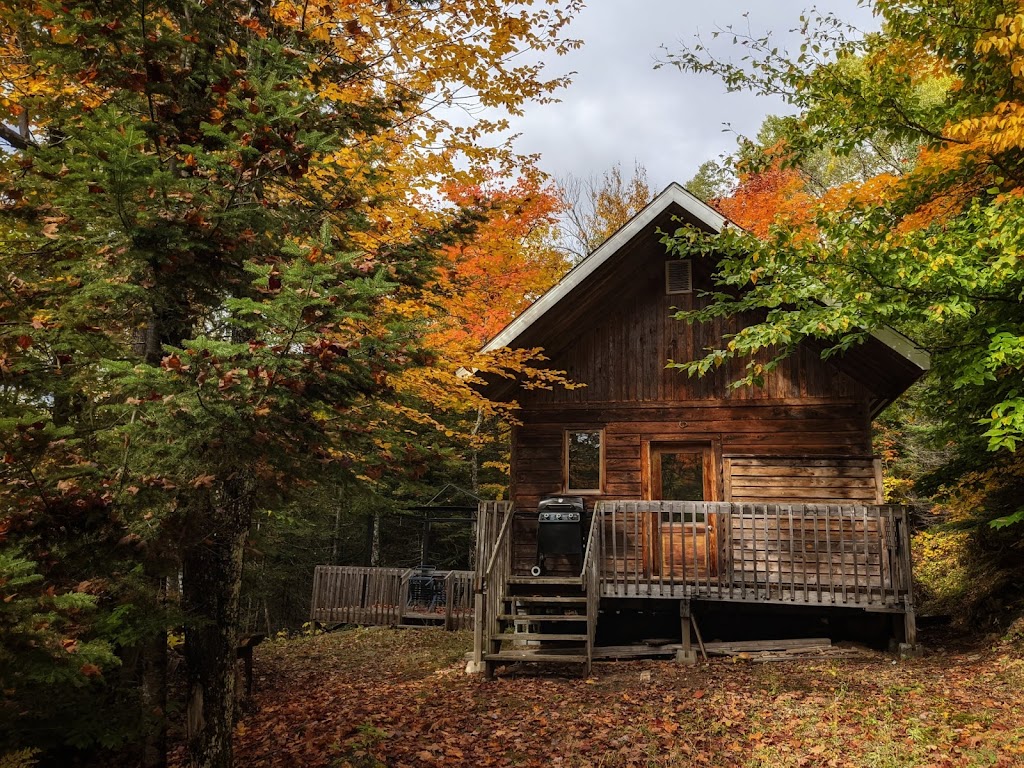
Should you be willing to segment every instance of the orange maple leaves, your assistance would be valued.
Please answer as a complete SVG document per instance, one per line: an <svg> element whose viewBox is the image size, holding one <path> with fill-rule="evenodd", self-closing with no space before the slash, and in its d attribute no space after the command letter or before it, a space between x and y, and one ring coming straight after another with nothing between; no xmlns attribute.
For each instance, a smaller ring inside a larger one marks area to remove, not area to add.
<svg viewBox="0 0 1024 768"><path fill-rule="evenodd" d="M561 204L553 188L534 178L522 178L510 185L450 185L445 192L454 204L480 209L486 218L470 241L446 249L444 266L433 291L447 318L431 340L436 345L471 353L483 345L556 281L568 267L565 257L554 245L552 235Z"/></svg>
<svg viewBox="0 0 1024 768"><path fill-rule="evenodd" d="M790 225L806 222L814 199L807 191L804 180L798 170L782 167L777 162L767 170L740 174L740 182L731 195L713 202L717 209L737 224L760 238L766 238L772 225L783 219Z"/></svg>

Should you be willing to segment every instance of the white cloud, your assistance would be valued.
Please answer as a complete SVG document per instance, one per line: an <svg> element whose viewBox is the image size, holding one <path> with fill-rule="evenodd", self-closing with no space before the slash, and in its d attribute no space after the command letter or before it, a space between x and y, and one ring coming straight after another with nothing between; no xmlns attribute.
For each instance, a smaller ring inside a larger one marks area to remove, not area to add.
<svg viewBox="0 0 1024 768"><path fill-rule="evenodd" d="M576 71L572 84L560 94L561 103L530 106L525 115L512 121L512 131L522 134L516 145L521 152L541 154L541 168L555 175L570 173L581 177L602 172L617 162L628 170L636 159L647 168L652 186L659 190L672 181L687 181L702 162L733 150L736 136L723 132L723 123L745 136L755 134L765 115L786 110L782 102L741 93L728 94L717 78L680 72L673 67L654 70L654 63L664 47L678 50L680 41L691 42L699 31L706 39L714 29L748 24L756 35L770 29L781 45L799 46L799 37L791 33L808 4L805 0L784 0L693 2L681 0L593 0L570 28L570 34L585 41L582 49L548 61L549 75ZM857 0L833 0L821 6L868 29L878 27L868 9L858 6ZM720 53L728 56L732 51L722 36L718 40Z"/></svg>

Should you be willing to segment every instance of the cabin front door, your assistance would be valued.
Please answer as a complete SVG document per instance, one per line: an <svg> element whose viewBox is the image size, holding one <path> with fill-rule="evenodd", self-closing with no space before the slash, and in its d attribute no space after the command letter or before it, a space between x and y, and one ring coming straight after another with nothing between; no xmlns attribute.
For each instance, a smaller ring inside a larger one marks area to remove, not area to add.
<svg viewBox="0 0 1024 768"><path fill-rule="evenodd" d="M652 522L656 529L652 533L651 570L665 579L693 580L715 575L717 546L713 519L706 519L704 514L665 509L658 520ZM715 501L716 497L714 454L710 444L688 443L652 443L650 449L648 493L651 500L677 501Z"/></svg>

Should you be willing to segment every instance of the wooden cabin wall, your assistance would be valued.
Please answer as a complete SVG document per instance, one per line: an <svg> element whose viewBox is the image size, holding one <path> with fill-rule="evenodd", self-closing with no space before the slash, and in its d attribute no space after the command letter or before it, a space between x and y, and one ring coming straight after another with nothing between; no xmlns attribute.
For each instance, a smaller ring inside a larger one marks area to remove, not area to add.
<svg viewBox="0 0 1024 768"><path fill-rule="evenodd" d="M695 294L664 295L664 257L657 257L646 271L640 271L635 285L623 288L620 297L602 307L601 316L585 326L563 350L550 349L552 368L566 371L570 378L587 386L573 390L533 391L517 395L524 407L594 403L610 404L665 403L711 400L718 402L777 401L818 399L830 402L869 399L874 395L831 363L820 359L820 352L805 344L765 376L764 387L729 388L729 383L743 376L746 360L734 359L698 378L665 366L668 361L689 361L701 357L708 348L722 346L724 337L736 333L759 318L752 316L721 318L705 324L689 325L672 317L675 311L704 307L712 300L698 292L712 287L704 269L694 266ZM759 362L766 363L769 358L766 353Z"/></svg>
<svg viewBox="0 0 1024 768"><path fill-rule="evenodd" d="M879 460L871 457L837 457L823 458L811 456L773 457L760 455L726 457L723 462L724 500L738 502L765 503L793 503L822 504L842 502L852 502L862 504L879 504L883 502Z"/></svg>
<svg viewBox="0 0 1024 768"><path fill-rule="evenodd" d="M846 501L876 503L876 478L864 403L786 404L727 404L710 403L654 408L601 407L533 410L520 414L523 422L513 430L513 491L517 509L532 509L543 496L564 491L563 435L567 428L604 429L605 470L603 491L598 497L609 499L644 499L645 444L676 441L710 444L715 455L717 500L823 503Z"/></svg>
<svg viewBox="0 0 1024 768"><path fill-rule="evenodd" d="M692 378L665 363L695 359L760 318L755 316L717 319L707 324L689 325L671 317L677 309L693 309L711 300L699 292L711 288L709 264L698 262L693 267L695 293L665 295L665 254L653 249L632 254L635 263L618 288L595 286L601 310L570 322L563 318L547 318L549 367L565 371L572 380L587 385L575 390L519 391L520 423L513 429L512 498L518 510L534 510L543 496L565 492L563 444L566 429L604 430L604 479L601 493L587 495L590 509L597 499L650 499L648 463L652 444L690 442L710 446L713 455L715 500L771 503L880 503L880 475L871 455L871 404L879 396L821 356L818 349L805 345L766 374L763 388L729 387L744 374L744 360L730 361L701 378ZM517 568L535 560L535 521L526 516L516 522Z"/></svg>

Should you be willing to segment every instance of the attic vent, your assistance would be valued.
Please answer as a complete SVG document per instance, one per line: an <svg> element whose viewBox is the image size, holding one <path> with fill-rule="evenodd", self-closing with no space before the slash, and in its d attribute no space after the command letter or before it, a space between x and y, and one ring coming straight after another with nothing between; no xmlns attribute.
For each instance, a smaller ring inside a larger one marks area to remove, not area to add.
<svg viewBox="0 0 1024 768"><path fill-rule="evenodd" d="M666 291L667 295L678 294L692 293L692 262L689 260L672 260L666 262Z"/></svg>

